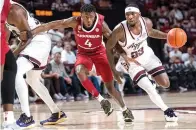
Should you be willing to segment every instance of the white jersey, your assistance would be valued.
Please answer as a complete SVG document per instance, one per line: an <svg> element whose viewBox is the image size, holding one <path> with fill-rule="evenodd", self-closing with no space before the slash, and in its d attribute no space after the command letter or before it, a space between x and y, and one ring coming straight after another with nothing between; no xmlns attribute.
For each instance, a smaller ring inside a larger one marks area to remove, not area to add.
<svg viewBox="0 0 196 130"><path fill-rule="evenodd" d="M126 53L128 57L136 59L138 61L143 61L145 62L146 56L150 54L148 53L154 54L154 53L150 47L148 45L147 40L148 34L145 21L144 22L144 18L140 17L139 20L142 28L140 34L138 35L133 34L129 29L128 26L127 20L124 21L119 24L123 27L125 36L125 42L119 42L119 43L122 47Z"/></svg>

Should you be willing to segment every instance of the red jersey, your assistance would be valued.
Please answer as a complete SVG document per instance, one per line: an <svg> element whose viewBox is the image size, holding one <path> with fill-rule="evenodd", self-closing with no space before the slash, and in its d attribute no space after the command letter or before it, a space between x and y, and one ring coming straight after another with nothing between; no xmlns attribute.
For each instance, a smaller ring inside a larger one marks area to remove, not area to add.
<svg viewBox="0 0 196 130"><path fill-rule="evenodd" d="M92 55L99 54L105 52L105 48L102 43L102 28L104 20L104 16L101 15L96 13L96 20L94 25L93 25L92 29L88 31L83 28L83 22L81 18L82 17L77 17L76 19L78 23L75 29L74 29L76 44L77 42L78 53L81 54Z"/></svg>
<svg viewBox="0 0 196 130"><path fill-rule="evenodd" d="M0 33L1 41L1 61L0 59L1 64L4 64L5 56L5 55L9 50L8 43L7 45L6 38L5 23L6 20L11 6L10 1L11 0L4 0L4 2L2 1L0 2L3 2L3 7L1 11L1 29L0 27L1 31Z"/></svg>

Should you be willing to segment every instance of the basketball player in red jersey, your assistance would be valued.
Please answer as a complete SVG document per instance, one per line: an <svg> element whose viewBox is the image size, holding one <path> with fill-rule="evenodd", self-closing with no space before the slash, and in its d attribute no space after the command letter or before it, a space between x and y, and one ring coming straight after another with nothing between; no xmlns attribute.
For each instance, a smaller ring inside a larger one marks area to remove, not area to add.
<svg viewBox="0 0 196 130"><path fill-rule="evenodd" d="M13 111L13 107L15 92L15 86L14 82L15 82L16 73L17 69L16 60L11 50L10 50L8 46L7 41L9 37L8 31L7 31L5 26L5 22L9 13L10 7L11 7L10 0L1 0L0 3L1 21L1 30L0 34L1 40L1 57L0 61L1 65L1 92L3 108L3 120L2 127L5 129L14 128L18 128L14 125L15 123L15 121Z"/></svg>
<svg viewBox="0 0 196 130"><path fill-rule="evenodd" d="M90 4L86 4L81 7L81 17L72 17L67 19L54 21L46 24L44 24L34 29L31 33L34 35L39 33L40 32L46 31L50 29L64 28L68 28L70 27L74 29L76 42L77 44L78 51L77 56L77 60L75 64L75 67L76 73L78 77L82 84L88 92L89 92L99 101L101 105L104 110L105 114L109 115L112 113L113 109L110 102L102 97L88 78L88 74L89 72L92 68L93 64L95 65L97 74L99 74L104 82L106 87L107 87L108 91L111 95L118 103L122 109L123 113L124 119L127 122L131 122L134 118L131 111L127 108L120 93L114 88L112 71L111 70L107 59L106 52L105 48L102 43L102 36L109 38L111 31L108 26L104 20L104 16L101 15L96 13L96 10L94 6ZM26 36L26 32L22 32L24 33L21 33L21 39L25 40Z"/></svg>

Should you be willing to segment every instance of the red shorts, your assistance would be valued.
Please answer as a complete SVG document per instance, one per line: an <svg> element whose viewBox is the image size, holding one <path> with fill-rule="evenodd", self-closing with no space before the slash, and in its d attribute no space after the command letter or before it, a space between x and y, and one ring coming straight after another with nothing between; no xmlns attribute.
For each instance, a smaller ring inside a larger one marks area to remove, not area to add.
<svg viewBox="0 0 196 130"><path fill-rule="evenodd" d="M76 66L81 64L84 65L90 72L92 69L94 63L96 69L97 75L100 75L101 76L103 81L105 82L109 82L113 80L113 75L108 61L107 56L104 52L103 54L95 55L91 56L82 54L77 54L77 59L75 65Z"/></svg>

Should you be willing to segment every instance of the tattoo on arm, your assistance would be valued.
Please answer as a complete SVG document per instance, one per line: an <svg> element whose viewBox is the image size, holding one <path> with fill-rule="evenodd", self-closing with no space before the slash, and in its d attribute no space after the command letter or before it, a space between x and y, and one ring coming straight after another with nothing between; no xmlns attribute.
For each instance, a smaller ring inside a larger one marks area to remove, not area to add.
<svg viewBox="0 0 196 130"><path fill-rule="evenodd" d="M149 37L155 38L158 39L166 39L167 37L167 33L165 33L156 29L153 29L153 25L152 21L148 18L144 18L146 23L148 33Z"/></svg>

